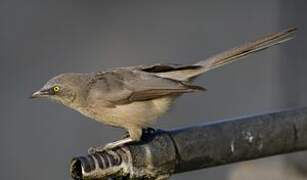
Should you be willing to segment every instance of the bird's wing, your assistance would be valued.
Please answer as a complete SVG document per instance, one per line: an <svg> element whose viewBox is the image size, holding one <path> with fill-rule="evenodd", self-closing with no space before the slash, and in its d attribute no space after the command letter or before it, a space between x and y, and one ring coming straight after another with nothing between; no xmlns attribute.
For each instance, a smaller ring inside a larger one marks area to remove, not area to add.
<svg viewBox="0 0 307 180"><path fill-rule="evenodd" d="M115 105L120 104L130 103L136 101L142 101L169 96L176 95L188 92L193 92L199 90L204 90L206 89L199 86L192 85L178 81L173 80L159 77L152 74L136 70L126 69L116 69L114 70L96 74L90 84L89 98L105 101L111 103Z"/></svg>

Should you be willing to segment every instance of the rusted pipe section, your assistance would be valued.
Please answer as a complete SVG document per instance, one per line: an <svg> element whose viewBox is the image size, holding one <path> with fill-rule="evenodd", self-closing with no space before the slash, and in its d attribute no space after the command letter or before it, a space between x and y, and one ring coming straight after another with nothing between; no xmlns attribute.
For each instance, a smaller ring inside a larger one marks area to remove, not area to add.
<svg viewBox="0 0 307 180"><path fill-rule="evenodd" d="M164 179L169 177L174 172L177 153L172 139L164 132L158 131L150 137L146 137L144 141L140 143L126 146L112 150L97 153L90 155L74 158L71 162L71 166L70 170L72 178L77 180L86 179L134 179Z"/></svg>
<svg viewBox="0 0 307 180"><path fill-rule="evenodd" d="M173 174L231 163L298 151L307 150L307 108L299 108L297 109L289 110L228 120L200 126L167 131L157 131L154 135L146 137L141 143L127 145L121 148L101 153L80 157L74 158L71 163L71 175L75 179L167 179Z"/></svg>

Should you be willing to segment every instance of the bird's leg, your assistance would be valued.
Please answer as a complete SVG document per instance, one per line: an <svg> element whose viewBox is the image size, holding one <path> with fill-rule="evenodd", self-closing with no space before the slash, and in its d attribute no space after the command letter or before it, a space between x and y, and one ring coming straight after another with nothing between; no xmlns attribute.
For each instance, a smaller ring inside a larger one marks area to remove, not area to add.
<svg viewBox="0 0 307 180"><path fill-rule="evenodd" d="M101 152L113 149L117 147L119 147L131 142L137 142L141 140L142 132L142 130L143 129L134 127L135 128L130 128L128 129L129 137L127 137L123 139L110 143L109 143L104 146L101 145L89 148L88 151L89 154L93 154L97 152Z"/></svg>
<svg viewBox="0 0 307 180"><path fill-rule="evenodd" d="M122 146L125 144L132 142L137 142L141 140L142 133L142 129L137 127L133 127L128 129L129 137L127 137L118 141L117 141L110 143L109 143L104 146L104 150L109 150L117 147Z"/></svg>

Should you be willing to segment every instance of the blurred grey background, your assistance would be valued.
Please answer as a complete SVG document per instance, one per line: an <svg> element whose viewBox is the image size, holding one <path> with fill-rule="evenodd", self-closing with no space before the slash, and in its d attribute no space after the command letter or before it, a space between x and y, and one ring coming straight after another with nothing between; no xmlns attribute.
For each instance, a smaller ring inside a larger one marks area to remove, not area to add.
<svg viewBox="0 0 307 180"><path fill-rule="evenodd" d="M231 1L227 0L205 1L200 0L182 1L176 0L132 1L70 1L0 0L0 76L1 80L0 123L0 179L19 179L34 180L69 179L69 161L74 156L86 153L89 146L113 141L121 135L123 131L102 125L60 105L44 101L35 101L28 99L30 93L43 85L49 78L63 72L86 72L102 70L110 67L157 63L192 63L224 50L261 36L296 25L299 29L297 38L281 46L270 49L252 56L247 60L238 62L210 72L199 78L196 82L208 88L208 92L186 95L179 99L169 114L161 118L157 127L168 129L194 125L212 121L306 105L307 101L307 70L307 42L306 38L307 28L307 1L301 0L292 1L286 0L257 1L243 0ZM286 156L279 156L187 173L174 176L172 179L181 180L189 178L198 179L238 180L243 179L277 179L281 180L307 178L296 172L307 172L303 163L304 153L297 153ZM294 167L300 167L298 171Z"/></svg>

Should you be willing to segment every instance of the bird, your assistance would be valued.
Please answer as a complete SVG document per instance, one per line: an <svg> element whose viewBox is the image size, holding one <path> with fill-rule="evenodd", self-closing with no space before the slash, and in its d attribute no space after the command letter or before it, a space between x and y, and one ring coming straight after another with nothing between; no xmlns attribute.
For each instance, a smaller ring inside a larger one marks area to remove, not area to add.
<svg viewBox="0 0 307 180"><path fill-rule="evenodd" d="M202 91L206 91L206 88L193 84L193 80L197 77L209 71L243 58L260 51L287 41L293 38L297 28L290 28L283 31L271 34L254 41L248 42L236 47L190 65L170 64L136 65L138 66L119 67L97 72L85 73L62 73L52 78L40 89L31 94L31 98L45 98L62 104L70 108L79 112L85 116L107 125L122 128L127 131L128 136L117 141L109 143L102 147L94 147L90 148L92 152L102 151L122 146L128 143L141 141L142 134L144 129L149 128L164 114L171 108L175 100L183 94Z"/></svg>

